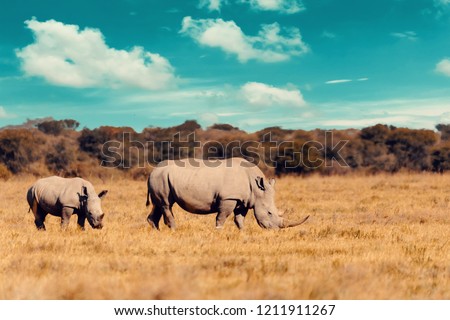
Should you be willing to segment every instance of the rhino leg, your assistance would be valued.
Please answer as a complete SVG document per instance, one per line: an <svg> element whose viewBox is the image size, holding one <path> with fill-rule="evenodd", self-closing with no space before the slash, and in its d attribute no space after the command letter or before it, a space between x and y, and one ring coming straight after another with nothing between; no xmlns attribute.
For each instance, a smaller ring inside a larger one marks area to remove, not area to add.
<svg viewBox="0 0 450 320"><path fill-rule="evenodd" d="M77 223L80 229L84 231L85 229L85 222L86 218L85 214L79 213L78 212L78 216Z"/></svg>
<svg viewBox="0 0 450 320"><path fill-rule="evenodd" d="M161 208L155 205L154 205L150 214L148 215L147 220L152 227L157 230L159 230L159 222L162 216L163 212Z"/></svg>
<svg viewBox="0 0 450 320"><path fill-rule="evenodd" d="M74 209L72 208L64 207L62 211L61 218L61 227L63 230L67 229L68 225L70 221L70 217L71 217L74 211Z"/></svg>
<svg viewBox="0 0 450 320"><path fill-rule="evenodd" d="M245 217L248 211L248 209L246 208L239 208L239 207L234 210L235 218L234 216L234 221L237 227L242 230L244 227L244 223Z"/></svg>
<svg viewBox="0 0 450 320"><path fill-rule="evenodd" d="M164 223L171 229L175 230L176 227L175 222L174 216L172 210L172 206L170 206L164 205L163 207L162 205L162 210L164 219Z"/></svg>
<svg viewBox="0 0 450 320"><path fill-rule="evenodd" d="M46 230L44 222L47 214L37 203L38 202L34 201L32 209L35 219L35 224L38 230Z"/></svg>
<svg viewBox="0 0 450 320"><path fill-rule="evenodd" d="M216 228L221 229L219 228L223 228L223 226L228 216L231 215L236 207L238 201L234 200L225 200L220 202L219 211L216 217Z"/></svg>

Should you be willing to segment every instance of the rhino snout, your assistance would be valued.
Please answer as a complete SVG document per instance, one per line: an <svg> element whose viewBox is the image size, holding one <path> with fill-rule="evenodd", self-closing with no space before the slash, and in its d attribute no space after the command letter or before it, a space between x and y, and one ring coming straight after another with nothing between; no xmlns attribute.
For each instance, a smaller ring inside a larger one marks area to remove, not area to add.
<svg viewBox="0 0 450 320"><path fill-rule="evenodd" d="M92 228L97 229L101 229L103 228L103 224L102 222L104 215L105 214L97 215L99 216L95 215L89 213L87 216L87 219Z"/></svg>

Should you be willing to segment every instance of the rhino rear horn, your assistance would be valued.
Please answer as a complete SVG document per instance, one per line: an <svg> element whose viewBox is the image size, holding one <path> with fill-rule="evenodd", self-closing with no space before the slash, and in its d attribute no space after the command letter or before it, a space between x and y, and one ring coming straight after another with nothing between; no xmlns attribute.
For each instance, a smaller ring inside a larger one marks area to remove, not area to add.
<svg viewBox="0 0 450 320"><path fill-rule="evenodd" d="M297 226L302 224L308 220L309 216L309 215L304 218L304 219L297 221L292 221L285 219L282 222L280 226L280 228L288 228Z"/></svg>

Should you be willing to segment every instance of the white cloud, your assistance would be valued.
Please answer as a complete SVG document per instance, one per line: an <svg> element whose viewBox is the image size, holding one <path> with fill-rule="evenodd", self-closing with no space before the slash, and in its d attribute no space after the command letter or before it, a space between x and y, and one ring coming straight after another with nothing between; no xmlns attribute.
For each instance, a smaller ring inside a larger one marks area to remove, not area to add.
<svg viewBox="0 0 450 320"><path fill-rule="evenodd" d="M220 117L230 117L242 115L249 114L249 112L220 112L222 113L218 113L216 114Z"/></svg>
<svg viewBox="0 0 450 320"><path fill-rule="evenodd" d="M293 14L305 10L303 3L299 0L240 0L241 3L248 3L253 10L266 11L277 11L281 13L288 14Z"/></svg>
<svg viewBox="0 0 450 320"><path fill-rule="evenodd" d="M216 114L211 112L207 112L199 115L199 120L202 126L209 126L215 123L218 123L219 121L219 116Z"/></svg>
<svg viewBox="0 0 450 320"><path fill-rule="evenodd" d="M402 127L434 129L436 124L445 122L446 117L450 112L450 103L448 97L438 97L440 98L409 99L376 100L372 101L343 101L336 103L331 103L321 104L313 106L317 110L326 110L323 114L322 119L315 119L315 124L320 127L331 127L338 128L361 127L370 126L379 123L398 126Z"/></svg>
<svg viewBox="0 0 450 320"><path fill-rule="evenodd" d="M4 119L9 117L7 113L6 112L6 111L3 106L0 106L0 119Z"/></svg>
<svg viewBox="0 0 450 320"><path fill-rule="evenodd" d="M336 79L338 80L334 80L326 81L325 84L336 84L343 83L352 82L352 80L348 79Z"/></svg>
<svg viewBox="0 0 450 320"><path fill-rule="evenodd" d="M220 11L222 4L226 4L228 2L225 0L200 0L199 7L202 8L206 7L209 11Z"/></svg>
<svg viewBox="0 0 450 320"><path fill-rule="evenodd" d="M450 5L450 0L435 0L434 3L435 1L435 6L443 6Z"/></svg>
<svg viewBox="0 0 450 320"><path fill-rule="evenodd" d="M0 107L0 119L8 119L15 118L16 116L16 114L11 113L6 110L5 107L1 106Z"/></svg>
<svg viewBox="0 0 450 320"><path fill-rule="evenodd" d="M443 74L447 76L450 76L450 59L443 59L437 64L435 70L438 72Z"/></svg>
<svg viewBox="0 0 450 320"><path fill-rule="evenodd" d="M258 106L283 106L302 107L306 105L304 99L300 90L296 89L283 89L268 85L263 83L255 82L248 82L241 87L241 93L246 101L251 105Z"/></svg>
<svg viewBox="0 0 450 320"><path fill-rule="evenodd" d="M326 30L324 30L321 35L321 37L329 39L335 39L336 37L337 36L333 33Z"/></svg>
<svg viewBox="0 0 450 320"><path fill-rule="evenodd" d="M166 88L172 85L175 79L173 68L168 60L158 54L144 51L142 47L134 47L129 51L116 49L108 47L101 32L97 29L87 28L82 30L76 25L70 25L52 20L40 22L33 18L25 22L26 26L34 33L35 42L15 52L21 60L23 71L30 76L40 76L53 84L72 87L109 87L113 88L125 86L156 90Z"/></svg>
<svg viewBox="0 0 450 320"><path fill-rule="evenodd" d="M305 10L305 8L301 0L234 0L235 3L240 4L248 4L252 10L259 11L276 11L283 14L293 14ZM199 0L199 8L207 8L210 12L215 11L220 11L221 7L230 3L233 0Z"/></svg>
<svg viewBox="0 0 450 320"><path fill-rule="evenodd" d="M359 119L346 119L326 120L321 122L321 125L328 127L344 127L346 128L365 127L374 125L378 123L387 124L399 124L410 123L413 119L413 117L407 116L390 116L386 117L371 118Z"/></svg>
<svg viewBox="0 0 450 320"><path fill-rule="evenodd" d="M361 78L359 78L355 80L349 79L339 79L327 81L326 80L325 84L334 84L347 83L355 81L359 81L360 82L369 80L369 78L365 77Z"/></svg>
<svg viewBox="0 0 450 320"><path fill-rule="evenodd" d="M406 39L411 41L415 41L418 39L417 34L413 31L406 31L404 32L397 32L391 33L391 36L402 39Z"/></svg>
<svg viewBox="0 0 450 320"><path fill-rule="evenodd" d="M434 8L429 8L422 10L423 14L434 14L435 18L439 20L440 19L448 14L450 10L450 0L433 0Z"/></svg>
<svg viewBox="0 0 450 320"><path fill-rule="evenodd" d="M285 28L281 29L278 23L262 25L260 30L257 36L249 36L245 35L239 26L233 21L225 21L221 19L193 19L188 16L183 19L180 32L189 36L202 45L212 47L219 48L228 53L237 55L238 60L243 63L251 59L266 62L278 62L287 60L292 56L297 56L305 53L309 51L308 47L303 41L300 32L298 28ZM283 30L285 35L281 35Z"/></svg>

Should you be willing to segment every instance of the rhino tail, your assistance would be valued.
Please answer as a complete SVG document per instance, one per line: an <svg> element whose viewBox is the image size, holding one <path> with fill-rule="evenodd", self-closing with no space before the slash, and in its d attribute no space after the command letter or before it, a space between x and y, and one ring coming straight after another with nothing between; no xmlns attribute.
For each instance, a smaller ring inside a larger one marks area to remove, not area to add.
<svg viewBox="0 0 450 320"><path fill-rule="evenodd" d="M32 210L34 214L35 213L37 212L38 203L35 197L33 197L32 207L30 207L28 211L29 213L31 209Z"/></svg>
<svg viewBox="0 0 450 320"><path fill-rule="evenodd" d="M34 210L35 205L37 208L37 203L36 198L34 194L34 193L31 188L28 191L27 195L27 199L29 206L28 214L32 209L34 213L35 208Z"/></svg>
<svg viewBox="0 0 450 320"><path fill-rule="evenodd" d="M150 186L150 176L147 181L147 197L146 206L148 207L150 204L150 191L151 187Z"/></svg>

